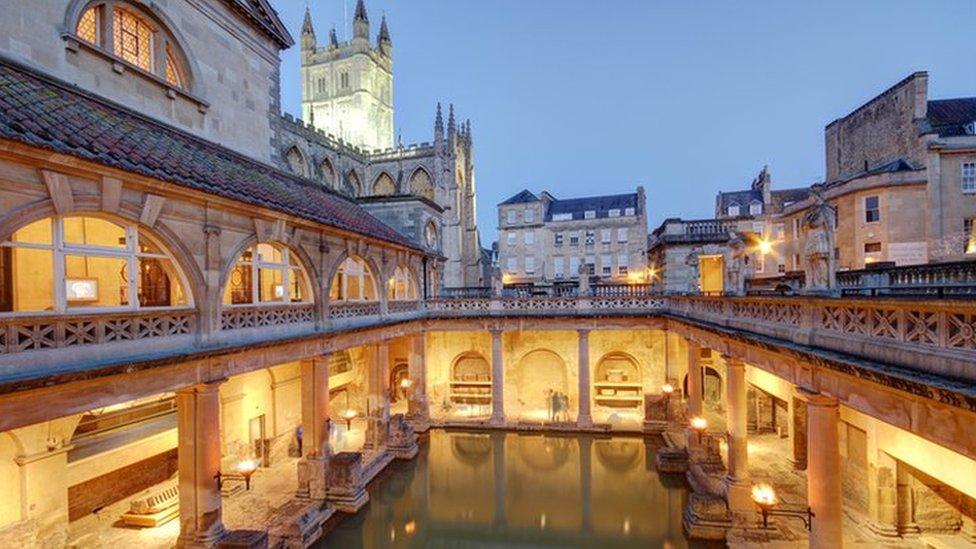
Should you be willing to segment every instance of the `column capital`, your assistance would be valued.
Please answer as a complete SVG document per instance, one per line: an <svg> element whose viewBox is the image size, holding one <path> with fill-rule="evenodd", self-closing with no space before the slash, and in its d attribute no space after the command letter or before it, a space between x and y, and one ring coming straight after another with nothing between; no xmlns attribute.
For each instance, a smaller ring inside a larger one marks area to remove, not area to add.
<svg viewBox="0 0 976 549"><path fill-rule="evenodd" d="M501 328L497 327L493 327L488 330L492 336L501 336L505 330Z"/></svg>
<svg viewBox="0 0 976 549"><path fill-rule="evenodd" d="M746 362L736 357L725 354L721 355L727 366L732 367L744 367Z"/></svg>
<svg viewBox="0 0 976 549"><path fill-rule="evenodd" d="M190 394L215 393L219 391L219 387L228 380L225 377L220 379L205 382L180 388L175 390L174 393L181 394Z"/></svg>
<svg viewBox="0 0 976 549"><path fill-rule="evenodd" d="M822 393L803 388L799 388L798 392L805 400L809 406L826 407L839 407L839 401L835 398Z"/></svg>
<svg viewBox="0 0 976 549"><path fill-rule="evenodd" d="M589 328L579 328L576 330L579 336L588 336L592 330Z"/></svg>

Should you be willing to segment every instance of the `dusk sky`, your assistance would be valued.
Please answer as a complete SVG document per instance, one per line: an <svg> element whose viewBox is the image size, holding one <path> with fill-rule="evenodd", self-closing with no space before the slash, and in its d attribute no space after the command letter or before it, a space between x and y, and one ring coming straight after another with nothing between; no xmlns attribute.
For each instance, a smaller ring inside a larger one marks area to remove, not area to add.
<svg viewBox="0 0 976 549"><path fill-rule="evenodd" d="M770 165L774 188L804 186L823 178L823 127L917 70L929 71L929 99L976 96L976 1L774 2L655 2L636 0L367 0L373 39L386 12L394 45L395 126L405 143L431 141L435 103L455 103L459 116L473 120L480 224L485 247L496 237L496 204L524 188L549 191L558 197L632 192L639 183L646 187L651 230L667 217L700 218L712 216L716 192L745 188L764 164ZM345 40L355 0L310 0L320 45L334 24ZM299 52L298 45L283 53L283 96L285 112L300 113ZM273 0L297 42L305 3L295 0Z"/></svg>

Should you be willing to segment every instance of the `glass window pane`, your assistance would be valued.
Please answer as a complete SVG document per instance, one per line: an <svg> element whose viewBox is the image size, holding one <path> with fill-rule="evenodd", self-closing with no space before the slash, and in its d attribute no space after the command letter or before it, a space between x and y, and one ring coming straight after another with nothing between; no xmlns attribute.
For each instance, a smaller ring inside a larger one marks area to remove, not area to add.
<svg viewBox="0 0 976 549"><path fill-rule="evenodd" d="M262 243L257 245L258 260L267 263L282 264L283 260L281 251L271 244L266 244Z"/></svg>
<svg viewBox="0 0 976 549"><path fill-rule="evenodd" d="M299 269L291 269L290 274L290 278L289 299L293 302L303 302L309 299L309 294L307 290L307 285L304 273Z"/></svg>
<svg viewBox="0 0 976 549"><path fill-rule="evenodd" d="M261 268L258 270L259 286L259 301L264 302L284 301L284 270L278 269Z"/></svg>
<svg viewBox="0 0 976 549"><path fill-rule="evenodd" d="M97 45L97 41L98 35L97 30L98 26L97 17L97 7L92 7L85 11L77 24L76 33L78 37L92 44Z"/></svg>
<svg viewBox="0 0 976 549"><path fill-rule="evenodd" d="M252 303L252 290L253 286L252 279L252 266L245 264L241 265L239 264L233 270L225 288L223 303L226 305L231 304L238 305Z"/></svg>
<svg viewBox="0 0 976 549"><path fill-rule="evenodd" d="M16 242L40 244L45 244L50 245L52 242L52 218L47 218L32 223L23 227L12 234L11 242Z"/></svg>
<svg viewBox="0 0 976 549"><path fill-rule="evenodd" d="M126 259L83 255L65 255L65 292L68 307L118 307L129 305L127 263Z"/></svg>
<svg viewBox="0 0 976 549"><path fill-rule="evenodd" d="M180 306L188 304L177 272L172 262L164 259L139 259L140 272L138 292L139 306L146 307Z"/></svg>
<svg viewBox="0 0 976 549"><path fill-rule="evenodd" d="M154 241L146 232L140 229L139 232L139 253L158 255L166 255L162 248L157 244Z"/></svg>
<svg viewBox="0 0 976 549"><path fill-rule="evenodd" d="M68 217L63 220L65 243L76 245L88 245L120 249L126 248L126 234L124 228L112 222L97 218L87 217Z"/></svg>
<svg viewBox="0 0 976 549"><path fill-rule="evenodd" d="M22 248L0 248L0 307L0 311L34 312L54 310L54 302L53 251Z"/></svg>
<svg viewBox="0 0 976 549"><path fill-rule="evenodd" d="M363 288L363 299L367 301L376 301L378 298L372 274L366 272L362 278Z"/></svg>

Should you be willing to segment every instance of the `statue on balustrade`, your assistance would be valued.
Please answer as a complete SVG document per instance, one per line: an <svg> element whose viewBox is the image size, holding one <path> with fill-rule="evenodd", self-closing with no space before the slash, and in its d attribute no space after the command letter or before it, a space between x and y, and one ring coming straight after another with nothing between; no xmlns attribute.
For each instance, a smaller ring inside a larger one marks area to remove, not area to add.
<svg viewBox="0 0 976 549"><path fill-rule="evenodd" d="M700 279L700 256L703 251L701 247L696 246L692 250L686 257L685 264L689 269L689 275L686 293L691 294L697 294L701 292Z"/></svg>
<svg viewBox="0 0 976 549"><path fill-rule="evenodd" d="M753 274L749 253L749 248L748 243L743 237L741 233L735 232L730 233L729 249L731 257L726 272L726 293L737 296L742 296L746 294L746 287L747 281Z"/></svg>
<svg viewBox="0 0 976 549"><path fill-rule="evenodd" d="M804 246L806 282L804 292L810 294L832 294L836 289L836 263L834 255L835 243L834 228L836 224L836 211L826 200L824 196L825 188L822 184L817 184L810 189L815 203L806 214L803 221L806 232L806 238Z"/></svg>
<svg viewBox="0 0 976 549"><path fill-rule="evenodd" d="M496 266L491 269L491 282L492 296L497 298L502 296L503 291L503 279L502 275L501 268Z"/></svg>

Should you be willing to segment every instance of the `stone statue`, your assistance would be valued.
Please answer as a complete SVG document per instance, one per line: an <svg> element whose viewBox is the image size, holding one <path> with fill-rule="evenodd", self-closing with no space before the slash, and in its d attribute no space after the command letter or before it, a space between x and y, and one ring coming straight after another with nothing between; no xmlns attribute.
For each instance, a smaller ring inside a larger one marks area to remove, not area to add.
<svg viewBox="0 0 976 549"><path fill-rule="evenodd" d="M584 258L581 257L580 260L578 270L578 286L579 296L582 297L589 296L590 292L590 274Z"/></svg>
<svg viewBox="0 0 976 549"><path fill-rule="evenodd" d="M699 270L700 266L699 261L699 257L702 251L702 247L694 247L690 253L686 257L685 264L689 269L689 276L686 293L692 294L696 294L700 292L700 275Z"/></svg>
<svg viewBox="0 0 976 549"><path fill-rule="evenodd" d="M741 234L737 232L730 233L729 249L731 253L731 258L726 269L726 292L731 295L742 296L746 294L746 279L751 276L750 261L748 250L748 244Z"/></svg>
<svg viewBox="0 0 976 549"><path fill-rule="evenodd" d="M491 277L491 283L492 293L493 297L499 297L502 295L503 285L503 280L501 271L500 267L496 266L492 268Z"/></svg>
<svg viewBox="0 0 976 549"><path fill-rule="evenodd" d="M836 268L834 256L835 239L834 230L836 222L836 212L832 206L828 204L824 196L825 187L821 184L812 185L811 192L815 203L807 212L803 219L803 223L806 230L806 237L804 246L805 264L805 293L822 294L832 293L836 287Z"/></svg>

